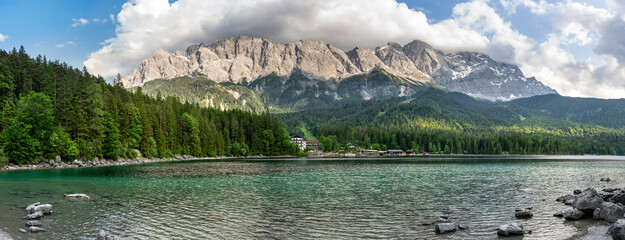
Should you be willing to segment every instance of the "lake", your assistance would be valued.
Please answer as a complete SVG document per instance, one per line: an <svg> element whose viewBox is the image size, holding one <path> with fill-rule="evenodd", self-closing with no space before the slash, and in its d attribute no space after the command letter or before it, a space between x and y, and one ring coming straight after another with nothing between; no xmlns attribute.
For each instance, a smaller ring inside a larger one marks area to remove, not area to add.
<svg viewBox="0 0 625 240"><path fill-rule="evenodd" d="M497 238L495 229L506 222L519 221L534 232L523 239L566 239L581 231L591 220L572 222L553 217L552 213L569 207L555 201L557 197L583 188L624 187L625 175L625 157L548 156L534 157L475 156L471 157L427 157L362 159L216 160L158 163L140 165L91 168L0 172L0 228L17 239L93 239L100 228L121 238L138 239L425 239L484 239ZM35 202L51 203L55 213L42 219L46 233L18 233L19 228L27 229L23 219L25 205ZM452 221L468 225L470 229L437 236L431 223L439 215L447 215ZM526 220L515 220L515 208L533 207L534 218ZM92 201L70 202L63 199L63 194L86 193L92 197ZM611 177L612 182L599 182L603 176Z"/></svg>

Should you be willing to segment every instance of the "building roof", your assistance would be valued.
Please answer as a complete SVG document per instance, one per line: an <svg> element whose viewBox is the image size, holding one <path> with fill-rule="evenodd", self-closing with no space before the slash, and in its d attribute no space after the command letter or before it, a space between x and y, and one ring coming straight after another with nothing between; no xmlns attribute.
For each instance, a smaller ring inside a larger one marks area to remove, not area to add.
<svg viewBox="0 0 625 240"><path fill-rule="evenodd" d="M402 152L403 154L404 151L400 149L389 149L388 152Z"/></svg>
<svg viewBox="0 0 625 240"><path fill-rule="evenodd" d="M305 138L298 135L296 135L291 137L292 138Z"/></svg>
<svg viewBox="0 0 625 240"><path fill-rule="evenodd" d="M317 140L307 140L306 142L312 144L316 144L314 143L318 144L320 142Z"/></svg>

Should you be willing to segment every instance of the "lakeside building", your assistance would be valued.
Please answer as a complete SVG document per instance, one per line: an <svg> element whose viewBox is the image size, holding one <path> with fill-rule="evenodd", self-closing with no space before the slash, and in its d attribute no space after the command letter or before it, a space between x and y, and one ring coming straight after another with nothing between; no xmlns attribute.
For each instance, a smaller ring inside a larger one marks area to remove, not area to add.
<svg viewBox="0 0 625 240"><path fill-rule="evenodd" d="M297 145L299 149L303 151L306 149L307 145L307 143L306 138L302 137L298 135L296 135L292 137L291 136L290 140L292 143Z"/></svg>
<svg viewBox="0 0 625 240"><path fill-rule="evenodd" d="M319 141L317 140L306 140L306 147L310 147L314 148L315 151L318 151L319 149Z"/></svg>

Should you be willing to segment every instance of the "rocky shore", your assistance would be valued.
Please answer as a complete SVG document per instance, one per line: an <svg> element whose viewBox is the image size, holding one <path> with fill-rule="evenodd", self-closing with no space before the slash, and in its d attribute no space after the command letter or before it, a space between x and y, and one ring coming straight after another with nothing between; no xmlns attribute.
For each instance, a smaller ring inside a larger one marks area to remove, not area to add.
<svg viewBox="0 0 625 240"><path fill-rule="evenodd" d="M34 164L29 164L20 166L11 164L1 167L1 171L29 170L46 169L80 168L91 167L112 166L131 165L153 163L160 162L181 161L198 160L221 159L237 159L242 158L246 159L265 158L270 158L267 156L231 157L195 157L187 155L177 155L171 158L147 158L125 159L121 158L117 160L109 160L96 158L90 161L75 160L71 162L64 162L58 157L55 159L40 163ZM293 157L295 156L271 156L271 158L284 158Z"/></svg>

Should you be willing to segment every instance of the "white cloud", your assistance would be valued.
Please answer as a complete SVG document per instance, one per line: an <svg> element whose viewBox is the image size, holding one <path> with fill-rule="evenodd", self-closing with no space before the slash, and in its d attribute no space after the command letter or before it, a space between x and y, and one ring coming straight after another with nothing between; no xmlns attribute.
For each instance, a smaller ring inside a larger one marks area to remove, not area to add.
<svg viewBox="0 0 625 240"><path fill-rule="evenodd" d="M115 23L115 16L112 14L110 14L109 17L112 23Z"/></svg>
<svg viewBox="0 0 625 240"><path fill-rule="evenodd" d="M85 25L90 21L84 18L78 18L80 19L73 18L72 20L73 22L72 27L76 27L81 25Z"/></svg>
<svg viewBox="0 0 625 240"><path fill-rule="evenodd" d="M91 20L94 22L100 22L100 19L99 18L95 18Z"/></svg>
<svg viewBox="0 0 625 240"><path fill-rule="evenodd" d="M608 29L611 21L625 21L625 15L569 0L559 2L540 0L499 0L507 14L513 14L518 7L528 8L533 14L551 17L553 31L545 42L539 42L519 32L492 7L493 2L486 0L475 0L455 5L451 18L433 24L424 13L392 0L329 0L307 1L275 0L216 0L212 1L192 0L179 0L171 4L166 0L133 0L123 6L117 16L110 15L111 21L117 24L115 37L107 40L102 48L92 53L84 63L90 72L112 79L117 73L127 74L158 49L170 51L183 50L189 45L214 41L240 35L269 38L282 43L297 41L301 39L323 40L347 51L356 46L373 47L392 41L403 44L415 39L422 40L444 51L479 51L490 55L496 60L518 64L527 76L535 76L565 95L609 97L625 97L625 86L616 81L623 72L625 53L625 41L619 31ZM598 67L591 62L577 62L571 53L563 49L570 45L589 47L597 45L596 52L606 56ZM609 0L614 8L623 7L621 1Z"/></svg>
<svg viewBox="0 0 625 240"><path fill-rule="evenodd" d="M75 46L76 44L76 43L72 41L69 41L64 43L58 44L55 46L58 48L62 48L66 46Z"/></svg>
<svg viewBox="0 0 625 240"><path fill-rule="evenodd" d="M1 34L0 35L0 42L4 42L8 37L8 36Z"/></svg>

